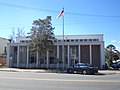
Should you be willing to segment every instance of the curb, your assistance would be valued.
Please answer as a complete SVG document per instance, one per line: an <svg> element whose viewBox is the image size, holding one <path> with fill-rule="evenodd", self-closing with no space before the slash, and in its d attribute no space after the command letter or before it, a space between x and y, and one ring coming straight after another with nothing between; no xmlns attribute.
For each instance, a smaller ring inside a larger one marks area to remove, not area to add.
<svg viewBox="0 0 120 90"><path fill-rule="evenodd" d="M99 70L98 72L102 74L110 75L115 74L120 74L120 70L115 71L111 70L102 70L104 71Z"/></svg>
<svg viewBox="0 0 120 90"><path fill-rule="evenodd" d="M47 71L45 70L31 70L27 69L29 70L23 69L14 69L10 68L12 69L8 68L2 68L4 69L0 69L0 71L1 71L14 72L42 72L40 73L45 72Z"/></svg>
<svg viewBox="0 0 120 90"><path fill-rule="evenodd" d="M4 71L9 72L29 72L42 73L67 73L64 71L60 71L52 70L54 71L50 70L43 70L35 69L37 70L31 69L23 69L9 68L0 68L0 71L2 71L6 72ZM120 70L99 70L97 75L107 75L116 74L120 74Z"/></svg>

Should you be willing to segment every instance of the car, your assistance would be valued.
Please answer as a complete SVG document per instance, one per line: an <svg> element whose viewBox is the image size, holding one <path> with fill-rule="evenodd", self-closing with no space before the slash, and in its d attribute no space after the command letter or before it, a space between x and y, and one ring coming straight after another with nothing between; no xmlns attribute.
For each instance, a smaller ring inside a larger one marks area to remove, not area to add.
<svg viewBox="0 0 120 90"><path fill-rule="evenodd" d="M120 69L120 62L116 62L118 63L113 63L112 66L113 69Z"/></svg>
<svg viewBox="0 0 120 90"><path fill-rule="evenodd" d="M87 63L78 63L74 65L67 69L67 73L76 73L89 74L93 74L98 73L98 68L96 67L94 67Z"/></svg>

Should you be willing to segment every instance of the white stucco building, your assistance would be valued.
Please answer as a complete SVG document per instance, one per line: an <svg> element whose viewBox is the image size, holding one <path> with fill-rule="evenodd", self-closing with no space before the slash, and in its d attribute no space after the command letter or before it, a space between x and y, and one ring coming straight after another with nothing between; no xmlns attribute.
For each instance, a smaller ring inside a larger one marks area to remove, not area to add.
<svg viewBox="0 0 120 90"><path fill-rule="evenodd" d="M58 39L54 41L54 50L48 52L47 50L46 53L46 57L44 62L41 58L39 61L39 56L37 52L35 54L31 54L29 47L30 41L32 41L28 38L24 37L19 37L17 38L15 43L8 43L7 46L7 66L13 67L24 68L53 68L58 67L56 63L56 57L59 62L59 68L62 68L64 65L64 68L67 68L74 64L79 63L89 63L100 68L102 68L105 63L104 49L104 45L103 34L92 34L88 35L65 35L64 38L64 55L63 54L62 49L63 43L62 39L63 39L62 35L58 36L54 36ZM64 57L64 61L63 59L63 55Z"/></svg>

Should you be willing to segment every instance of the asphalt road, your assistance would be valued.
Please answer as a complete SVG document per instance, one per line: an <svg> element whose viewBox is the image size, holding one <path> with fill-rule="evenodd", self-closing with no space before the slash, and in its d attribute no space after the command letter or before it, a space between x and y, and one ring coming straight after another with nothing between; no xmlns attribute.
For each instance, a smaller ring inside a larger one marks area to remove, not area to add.
<svg viewBox="0 0 120 90"><path fill-rule="evenodd" d="M100 75L87 75L75 74L71 74L53 73L45 73L21 72L7 72L1 71L0 74L0 90L120 90L120 73L116 74Z"/></svg>

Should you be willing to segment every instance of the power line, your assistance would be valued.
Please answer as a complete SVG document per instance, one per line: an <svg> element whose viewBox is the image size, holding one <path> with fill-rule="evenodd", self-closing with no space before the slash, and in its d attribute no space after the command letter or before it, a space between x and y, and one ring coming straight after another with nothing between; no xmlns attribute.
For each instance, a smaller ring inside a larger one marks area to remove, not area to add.
<svg viewBox="0 0 120 90"><path fill-rule="evenodd" d="M12 4L6 3L0 3L0 5L6 6L9 7L14 7L24 9L34 10L48 12L57 13L61 11L51 10L47 9L43 9L32 7L25 6ZM72 15L83 16L96 17L101 17L114 18L119 18L120 16L120 15L102 15L88 14L81 13L71 12L65 12L65 14Z"/></svg>
<svg viewBox="0 0 120 90"><path fill-rule="evenodd" d="M6 6L9 7L14 7L24 9L34 10L47 12L51 12L58 13L58 11L53 10L43 9L32 7L25 6L12 4L6 3L0 3L0 5Z"/></svg>
<svg viewBox="0 0 120 90"><path fill-rule="evenodd" d="M15 28L13 29L22 28L32 28L32 25L22 25L18 26L20 25L16 25L4 26L0 25L0 29L6 29L10 28L8 29ZM109 21L94 21L90 22L86 22L82 23L78 22L66 22L65 25L77 25L90 24L98 23L105 22L111 22ZM52 25L54 26L52 27L57 26L61 26L63 24L59 23L53 23ZM112 22L116 22L116 21L110 21ZM120 21L117 21L118 22L120 22Z"/></svg>
<svg viewBox="0 0 120 90"><path fill-rule="evenodd" d="M113 15L101 15L89 14L78 13L66 12L66 14L75 15L86 16L99 17L120 17L118 14L118 16L116 15L117 16Z"/></svg>

